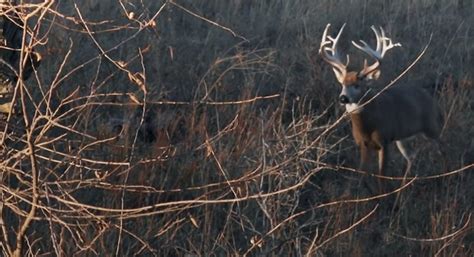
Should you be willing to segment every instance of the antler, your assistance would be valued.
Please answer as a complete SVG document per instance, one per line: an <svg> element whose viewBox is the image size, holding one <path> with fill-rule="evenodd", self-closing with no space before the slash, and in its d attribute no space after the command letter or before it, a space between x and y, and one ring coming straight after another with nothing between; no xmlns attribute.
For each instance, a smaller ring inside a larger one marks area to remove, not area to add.
<svg viewBox="0 0 474 257"><path fill-rule="evenodd" d="M391 39L385 36L384 30L380 26L380 31L377 30L375 26L371 26L371 28L374 32L376 36L376 49L371 48L365 41L361 40L362 46L352 41L353 45L375 59L377 61L368 67L366 59L364 63L364 67L359 73L359 77L364 77L370 74L378 69L380 65L380 63L387 51L402 44L398 43L393 43Z"/></svg>
<svg viewBox="0 0 474 257"><path fill-rule="evenodd" d="M331 65L338 81L342 84L346 75L347 71L347 66L349 63L349 58L347 55L347 60L345 66L340 58L339 54L336 49L336 45L345 26L345 24L342 26L339 32L335 38L327 35L331 24L327 24L323 34L320 47L319 52L324 60Z"/></svg>

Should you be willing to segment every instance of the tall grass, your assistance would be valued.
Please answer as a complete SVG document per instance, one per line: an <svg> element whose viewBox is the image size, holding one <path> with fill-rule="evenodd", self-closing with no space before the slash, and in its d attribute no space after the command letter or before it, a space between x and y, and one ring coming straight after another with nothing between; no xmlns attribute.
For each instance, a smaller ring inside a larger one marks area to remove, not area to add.
<svg viewBox="0 0 474 257"><path fill-rule="evenodd" d="M47 37L45 44L36 46L44 59L34 78L24 83L29 95L16 100L27 104L29 112L13 119L7 128L2 151L2 251L5 256L14 253L19 229L31 209L33 181L37 181L38 202L33 221L21 238L24 242L21 252L25 256L398 256L469 256L474 254L474 241L471 217L474 197L472 167L474 161L473 44L474 5L469 1L410 1L343 0L245 1L109 1L58 2L42 17L35 15L29 25L40 24L38 38ZM338 87L331 71L317 54L322 32L328 22L336 28L347 22L340 49L350 55L353 68L361 67L363 56L350 46L350 40L373 40L370 25L381 25L393 39L404 44L383 60L383 83L390 81L414 60L425 45L429 43L428 51L400 82L425 87L437 96L446 119L442 137L444 155L439 154L435 145L422 138L411 139L410 146L418 152L407 186L402 185L403 158L393 150L385 184L398 195L376 196L370 190L377 180L371 174L357 171L358 154L351 137L349 125L336 101ZM38 165L37 176L32 175L33 163ZM38 6L31 5L24 12L30 12Z"/></svg>

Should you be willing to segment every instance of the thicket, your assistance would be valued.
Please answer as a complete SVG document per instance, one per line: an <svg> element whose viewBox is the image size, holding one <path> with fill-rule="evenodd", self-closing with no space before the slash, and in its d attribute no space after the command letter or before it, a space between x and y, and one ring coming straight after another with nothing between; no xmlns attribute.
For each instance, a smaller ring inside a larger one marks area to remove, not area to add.
<svg viewBox="0 0 474 257"><path fill-rule="evenodd" d="M34 256L456 256L474 256L473 212L474 114L473 95L474 45L474 5L472 1L430 0L381 1L377 0L282 0L266 1L218 0L196 1L99 0L95 1L26 1L15 9L37 35L31 43L43 57L41 65L29 80L17 82L15 103L27 110L1 122L0 247L3 255ZM340 49L351 56L354 68L361 67L364 56L350 45L350 40L366 39L373 44L372 24L382 26L389 36L404 46L389 53L383 63L382 77L385 85L407 68L428 43L428 50L397 84L406 83L426 88L435 95L442 107L445 121L442 137L445 156L441 155L434 144L421 137L410 140L410 147L417 153L411 173L404 177L404 161L394 148L384 183L391 190L382 195L370 190L377 180L371 171L357 171L358 153L351 136L348 119L337 102L339 89L331 70L317 55L322 33L327 23L332 23L334 30L347 22Z"/></svg>

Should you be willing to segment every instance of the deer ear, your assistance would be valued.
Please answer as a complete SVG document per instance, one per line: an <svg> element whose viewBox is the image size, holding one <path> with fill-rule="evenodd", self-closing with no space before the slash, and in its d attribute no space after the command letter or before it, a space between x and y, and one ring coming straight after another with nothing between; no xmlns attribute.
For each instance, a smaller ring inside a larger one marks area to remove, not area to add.
<svg viewBox="0 0 474 257"><path fill-rule="evenodd" d="M358 79L362 81L366 81L377 80L380 76L381 73L380 70L377 69L367 74L363 74L359 73L357 77L358 77Z"/></svg>
<svg viewBox="0 0 474 257"><path fill-rule="evenodd" d="M377 80L380 76L381 73L380 70L377 69L375 70L372 72L371 72L365 76L365 79L368 80Z"/></svg>
<svg viewBox="0 0 474 257"><path fill-rule="evenodd" d="M357 75L360 80L366 80L364 81L373 80L377 80L380 76L381 73L379 68L378 65L379 62L376 62L377 65L368 66L367 61L367 59L365 59L364 62L364 66L362 70Z"/></svg>

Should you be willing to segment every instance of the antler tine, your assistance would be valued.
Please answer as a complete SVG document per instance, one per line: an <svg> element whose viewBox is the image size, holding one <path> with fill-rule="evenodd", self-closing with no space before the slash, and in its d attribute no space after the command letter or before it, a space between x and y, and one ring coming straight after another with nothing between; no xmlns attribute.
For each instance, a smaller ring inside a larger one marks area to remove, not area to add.
<svg viewBox="0 0 474 257"><path fill-rule="evenodd" d="M346 71L349 60L348 55L347 58L346 64L343 63L336 48L339 39L342 34L344 28L346 24L343 25L335 38L328 36L328 32L331 24L327 24L322 37L319 52L324 60L329 63L332 67L337 79L341 84L346 75Z"/></svg>
<svg viewBox="0 0 474 257"><path fill-rule="evenodd" d="M381 41L383 45L381 55L383 58L385 54L389 49L402 45L399 43L393 43L391 39L385 36L385 33L382 27L380 27L381 36L382 36L380 41Z"/></svg>
<svg viewBox="0 0 474 257"><path fill-rule="evenodd" d="M362 45L359 44L353 41L352 42L353 45L359 49L366 53L370 56L374 57L376 59L382 59L382 56L380 56L381 50L381 42L377 40L377 43L376 50L372 49L364 40L359 40Z"/></svg>
<svg viewBox="0 0 474 257"><path fill-rule="evenodd" d="M384 32L382 28L379 29L381 29L381 33L379 34L375 26L371 26L371 28L375 34L376 36L376 50L374 50L378 53L380 53L383 48L383 44L384 44L383 38L385 37Z"/></svg>

